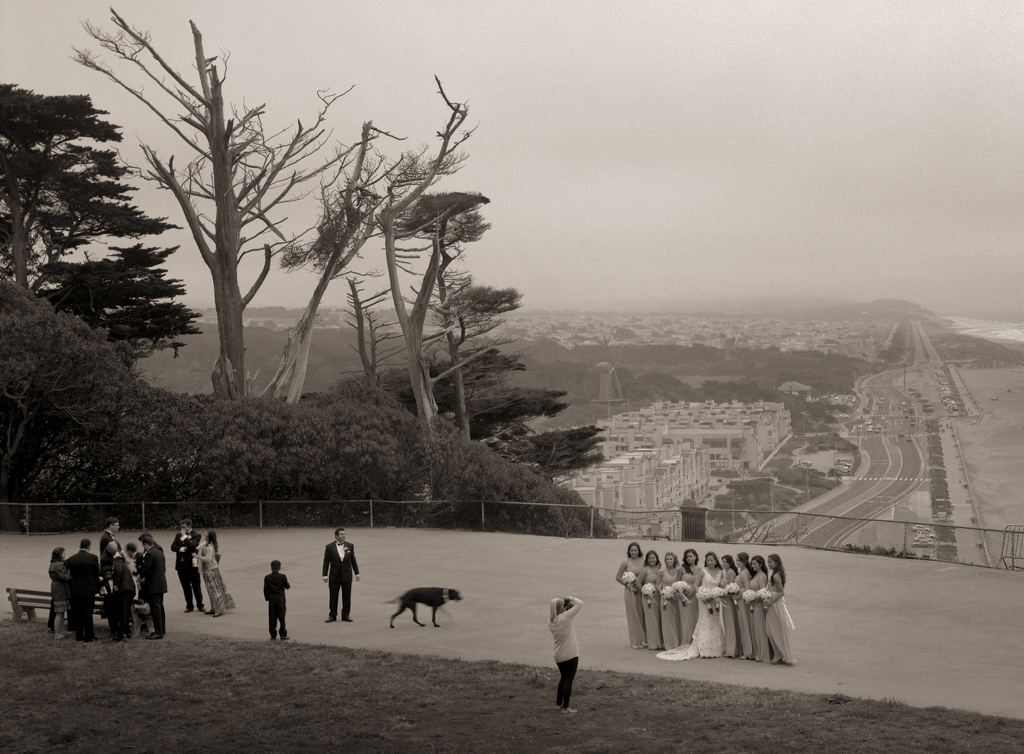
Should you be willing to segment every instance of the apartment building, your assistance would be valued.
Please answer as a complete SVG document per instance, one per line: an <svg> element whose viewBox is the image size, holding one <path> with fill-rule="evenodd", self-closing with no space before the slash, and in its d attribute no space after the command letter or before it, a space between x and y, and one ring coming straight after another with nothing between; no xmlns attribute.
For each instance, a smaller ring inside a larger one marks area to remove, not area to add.
<svg viewBox="0 0 1024 754"><path fill-rule="evenodd" d="M709 401L704 403L659 402L637 411L621 413L597 424L606 431L602 449L606 458L612 458L644 448L658 448L668 445L683 444L696 449L707 449L711 472L759 470L790 433L790 415L783 403L767 402L718 404Z"/></svg>
<svg viewBox="0 0 1024 754"><path fill-rule="evenodd" d="M670 443L657 447L645 447L612 456L600 466L579 473L566 484L581 496L587 504L602 508L634 510L666 510L699 501L707 495L711 476L709 450L694 447L692 443Z"/></svg>

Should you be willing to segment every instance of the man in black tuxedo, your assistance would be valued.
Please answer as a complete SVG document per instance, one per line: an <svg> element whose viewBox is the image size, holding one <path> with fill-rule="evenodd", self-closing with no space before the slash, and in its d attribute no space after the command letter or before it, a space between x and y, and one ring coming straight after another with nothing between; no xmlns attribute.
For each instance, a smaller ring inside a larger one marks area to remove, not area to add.
<svg viewBox="0 0 1024 754"><path fill-rule="evenodd" d="M71 609L75 616L76 641L91 642L95 640L93 616L94 600L100 589L100 570L97 556L89 552L91 540L85 538L81 540L79 552L68 558L67 563L70 575Z"/></svg>
<svg viewBox="0 0 1024 754"><path fill-rule="evenodd" d="M163 638L165 631L165 615L163 603L164 595L167 591L166 570L165 560L163 551L155 543L152 537L147 535L143 537L142 541L145 552L141 574L142 585L140 591L140 596L149 604L151 616L153 623L153 631L147 638L151 640Z"/></svg>
<svg viewBox="0 0 1024 754"><path fill-rule="evenodd" d="M171 548L176 554L176 562L175 567L184 593L186 604L186 613L193 611L193 594L195 605L201 613L205 611L201 589L200 574L196 555L201 539L201 535L192 529L192 523L190 519L185 519L180 522L180 529L173 542Z"/></svg>
<svg viewBox="0 0 1024 754"><path fill-rule="evenodd" d="M99 551L101 558L107 551L108 545L111 541L117 543L117 551L121 553L122 549L117 539L117 533L119 530L119 520L115 517L108 517L105 522L105 529L100 538Z"/></svg>
<svg viewBox="0 0 1024 754"><path fill-rule="evenodd" d="M339 588L342 594L342 621L350 623L351 595L353 576L357 582L360 578L353 545L346 541L344 527L339 527L335 532L335 540L326 546L323 564L323 581L329 585L330 598L328 623L336 621L337 615Z"/></svg>

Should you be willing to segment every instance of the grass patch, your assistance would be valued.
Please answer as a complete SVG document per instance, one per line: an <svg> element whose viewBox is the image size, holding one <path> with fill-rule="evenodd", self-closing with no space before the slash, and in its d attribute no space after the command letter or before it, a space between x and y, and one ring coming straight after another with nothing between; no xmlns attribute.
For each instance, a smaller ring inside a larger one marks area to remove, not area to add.
<svg viewBox="0 0 1024 754"><path fill-rule="evenodd" d="M376 752L666 752L908 752L1017 751L1024 736L1024 722L938 708L916 709L892 698L872 702L843 695L815 695L612 672L580 671L574 690L575 716L561 716L554 708L557 669L493 662L474 662L301 644L227 640L199 635L174 636L162 642L55 644L42 623L15 625L6 620L0 624L0 710L0 750L8 754L53 751L153 754L192 751L271 751L283 754L333 750Z"/></svg>

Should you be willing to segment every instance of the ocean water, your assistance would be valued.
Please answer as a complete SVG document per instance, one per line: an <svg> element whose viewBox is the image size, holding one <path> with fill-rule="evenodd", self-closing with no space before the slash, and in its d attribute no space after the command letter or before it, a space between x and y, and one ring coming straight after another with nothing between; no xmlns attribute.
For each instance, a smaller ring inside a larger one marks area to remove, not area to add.
<svg viewBox="0 0 1024 754"><path fill-rule="evenodd" d="M985 320L962 317L947 317L952 330L971 336L990 339L1024 342L1024 324Z"/></svg>

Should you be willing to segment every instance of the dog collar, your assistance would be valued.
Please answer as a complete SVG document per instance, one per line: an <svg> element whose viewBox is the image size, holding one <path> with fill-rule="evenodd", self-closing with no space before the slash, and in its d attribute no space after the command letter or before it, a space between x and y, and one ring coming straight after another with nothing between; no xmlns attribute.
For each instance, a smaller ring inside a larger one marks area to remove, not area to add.
<svg viewBox="0 0 1024 754"><path fill-rule="evenodd" d="M442 592L442 598L446 600L450 599L449 598L448 592L449 590L443 587Z"/></svg>

